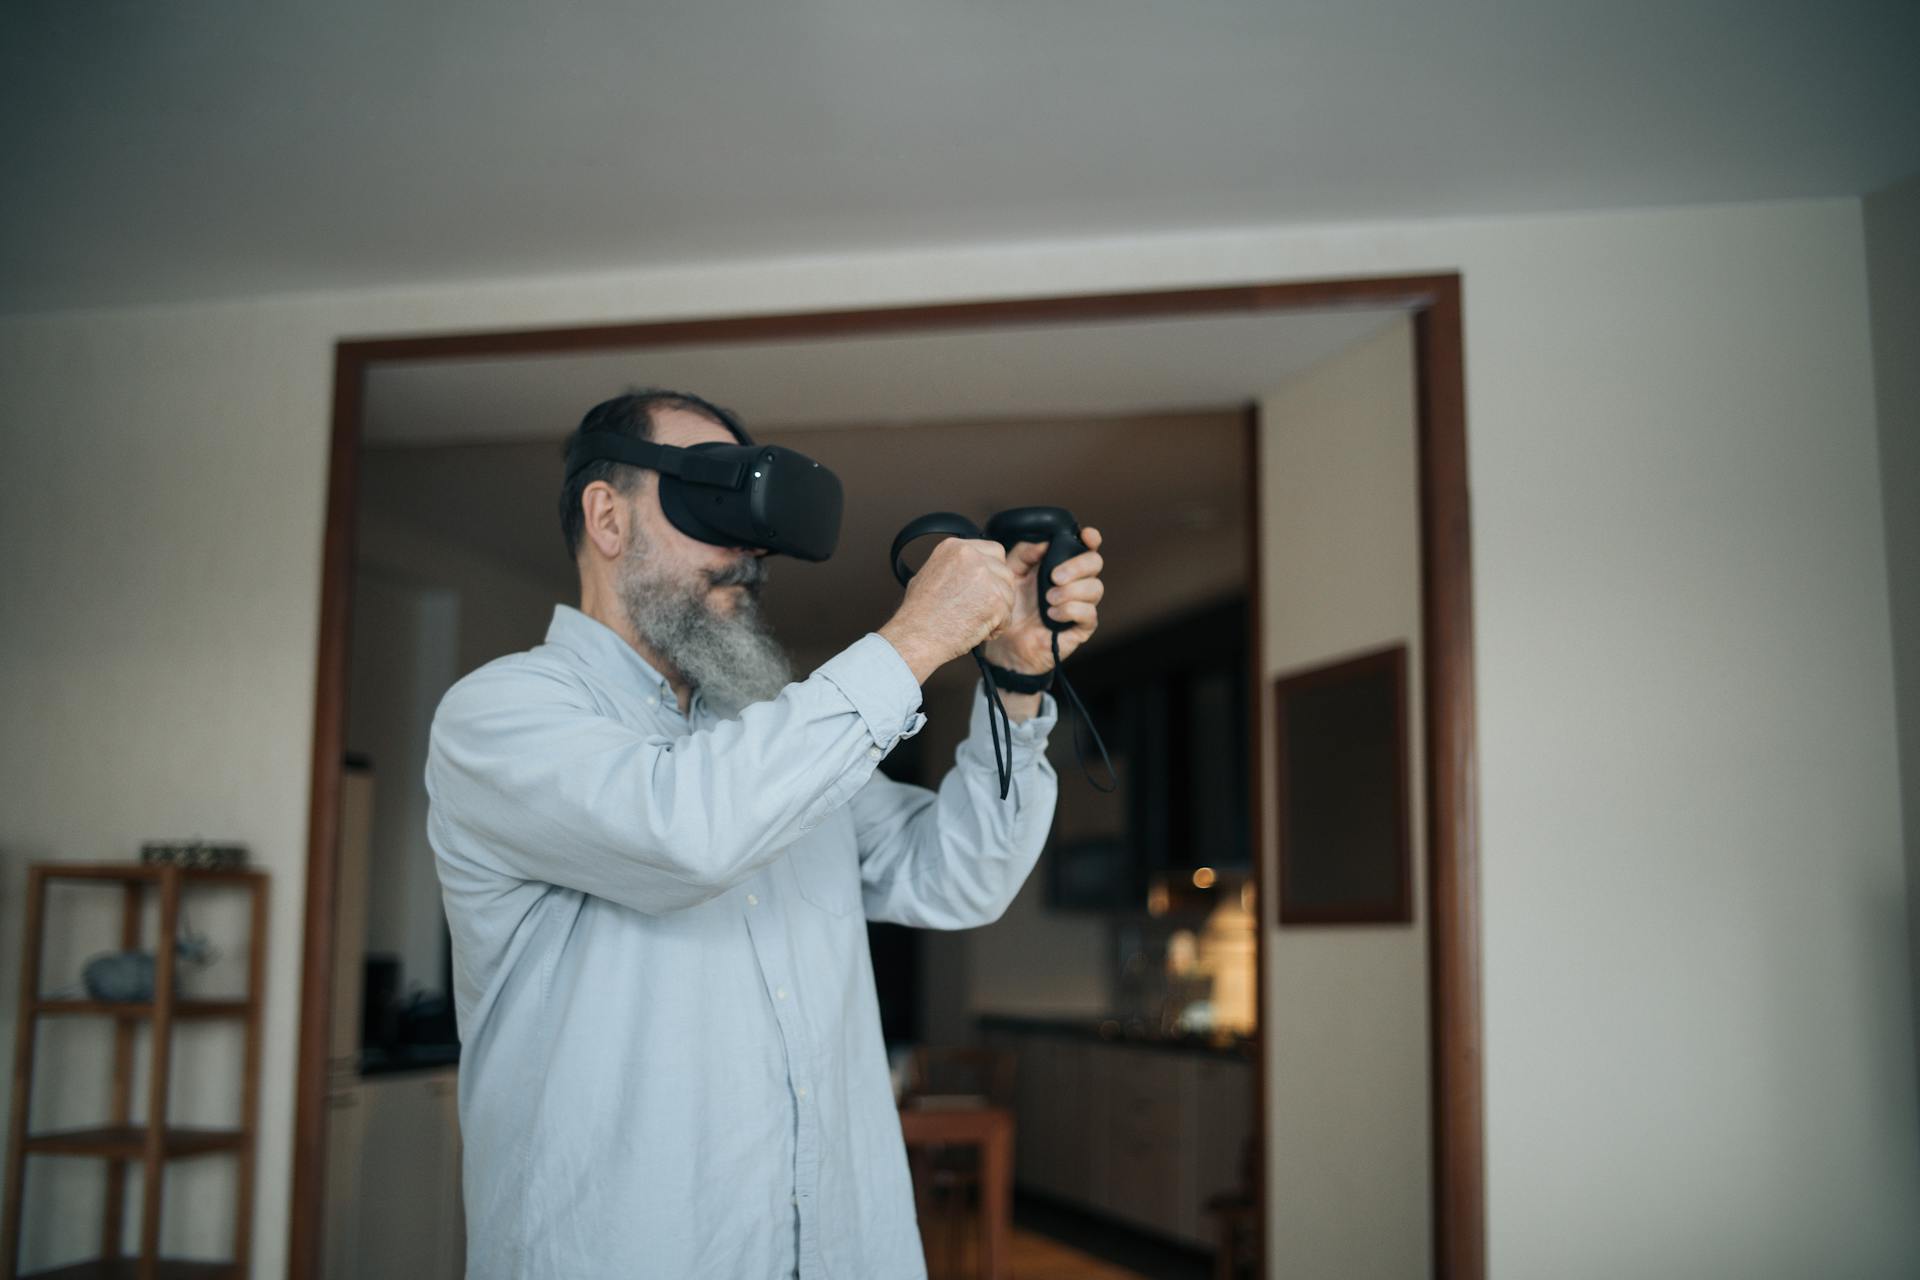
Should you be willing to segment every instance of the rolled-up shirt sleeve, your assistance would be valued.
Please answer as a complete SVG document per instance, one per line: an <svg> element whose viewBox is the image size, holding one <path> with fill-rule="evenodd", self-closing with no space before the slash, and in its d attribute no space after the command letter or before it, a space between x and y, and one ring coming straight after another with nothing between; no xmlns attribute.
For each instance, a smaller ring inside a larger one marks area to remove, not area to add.
<svg viewBox="0 0 1920 1280"><path fill-rule="evenodd" d="M1053 819L1058 787L1056 773L1045 752L1048 736L1059 716L1052 694L1042 694L1038 713L1011 726L1012 775L1008 797L1001 798L987 703L975 682L968 733L956 750L954 763L935 790L895 781L877 773L865 780L849 802L860 855L864 905L869 919L929 928L958 929L984 925L998 919L1017 894L1041 854Z"/></svg>
<svg viewBox="0 0 1920 1280"><path fill-rule="evenodd" d="M426 768L437 846L512 877L561 885L653 914L696 906L748 878L859 791L892 746L924 725L918 682L886 638L871 632L772 699L748 706L735 718L677 737L638 730L601 711L589 689L562 669L513 658L490 664L460 681L443 699L433 722Z"/></svg>

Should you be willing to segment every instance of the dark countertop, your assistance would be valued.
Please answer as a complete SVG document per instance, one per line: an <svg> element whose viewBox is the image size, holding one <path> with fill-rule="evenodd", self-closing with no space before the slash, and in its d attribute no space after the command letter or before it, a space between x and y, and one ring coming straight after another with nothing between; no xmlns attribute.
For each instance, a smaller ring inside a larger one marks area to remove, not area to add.
<svg viewBox="0 0 1920 1280"><path fill-rule="evenodd" d="M1232 1033L1208 1034L1162 1031L1138 1020L1077 1014L982 1013L975 1018L981 1029L1052 1035L1141 1048L1183 1052L1251 1061L1256 1051L1257 1037Z"/></svg>
<svg viewBox="0 0 1920 1280"><path fill-rule="evenodd" d="M441 1044L403 1044L384 1049L376 1047L363 1048L359 1065L359 1073L362 1077L379 1076L444 1069L458 1064L461 1046L456 1042Z"/></svg>

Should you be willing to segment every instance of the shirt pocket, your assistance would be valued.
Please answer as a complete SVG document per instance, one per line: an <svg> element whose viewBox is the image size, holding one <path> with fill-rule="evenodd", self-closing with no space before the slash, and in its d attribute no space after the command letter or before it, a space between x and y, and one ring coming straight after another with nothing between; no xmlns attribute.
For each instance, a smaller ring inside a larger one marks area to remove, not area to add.
<svg viewBox="0 0 1920 1280"><path fill-rule="evenodd" d="M857 850L849 823L844 814L836 813L813 832L792 845L788 860L801 896L812 905L834 916L845 916L861 906L862 894Z"/></svg>

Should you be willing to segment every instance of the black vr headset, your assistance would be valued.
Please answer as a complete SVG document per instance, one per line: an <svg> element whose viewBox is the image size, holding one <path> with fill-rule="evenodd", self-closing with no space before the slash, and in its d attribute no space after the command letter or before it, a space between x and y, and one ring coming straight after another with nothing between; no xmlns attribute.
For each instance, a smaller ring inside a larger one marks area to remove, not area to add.
<svg viewBox="0 0 1920 1280"><path fill-rule="evenodd" d="M693 539L715 545L753 547L810 561L825 561L837 545L843 502L842 486L833 471L797 452L780 446L713 442L681 447L636 439L610 431L578 432L568 446L566 464L568 480L590 464L612 461L660 472L659 498L664 512L673 525Z"/></svg>

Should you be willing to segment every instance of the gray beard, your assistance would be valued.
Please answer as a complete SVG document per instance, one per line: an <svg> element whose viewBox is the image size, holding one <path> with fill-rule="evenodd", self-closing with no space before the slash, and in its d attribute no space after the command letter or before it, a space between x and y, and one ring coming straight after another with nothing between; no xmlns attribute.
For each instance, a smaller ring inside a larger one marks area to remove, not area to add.
<svg viewBox="0 0 1920 1280"><path fill-rule="evenodd" d="M679 679L701 693L709 709L722 719L734 719L746 706L775 698L792 679L791 662L761 610L759 593L768 575L763 558L750 557L716 574L697 570L691 578L677 578L654 560L651 547L636 527L620 570L619 595L634 631L672 671L662 673ZM744 583L729 616L715 612L713 586Z"/></svg>

